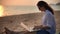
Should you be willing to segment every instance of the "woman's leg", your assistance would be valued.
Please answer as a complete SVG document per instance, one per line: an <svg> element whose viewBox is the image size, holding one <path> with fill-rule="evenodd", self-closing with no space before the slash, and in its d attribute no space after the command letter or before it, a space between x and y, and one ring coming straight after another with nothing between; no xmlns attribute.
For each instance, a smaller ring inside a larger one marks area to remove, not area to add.
<svg viewBox="0 0 60 34"><path fill-rule="evenodd" d="M50 34L48 31L44 30L41 30L37 31L37 34Z"/></svg>

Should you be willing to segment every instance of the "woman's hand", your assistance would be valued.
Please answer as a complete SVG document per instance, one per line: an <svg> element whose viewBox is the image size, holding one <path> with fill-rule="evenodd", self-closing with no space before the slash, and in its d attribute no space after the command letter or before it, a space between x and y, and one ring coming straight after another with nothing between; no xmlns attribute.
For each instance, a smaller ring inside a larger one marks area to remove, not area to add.
<svg viewBox="0 0 60 34"><path fill-rule="evenodd" d="M48 30L46 29L50 29L50 27L41 25L40 26L36 26L32 29L34 30L43 29Z"/></svg>
<svg viewBox="0 0 60 34"><path fill-rule="evenodd" d="M36 26L32 29L34 30L38 29L36 30L41 29L42 29L43 25L39 25L41 26Z"/></svg>
<svg viewBox="0 0 60 34"><path fill-rule="evenodd" d="M43 26L42 30L43 29L52 29L48 26Z"/></svg>

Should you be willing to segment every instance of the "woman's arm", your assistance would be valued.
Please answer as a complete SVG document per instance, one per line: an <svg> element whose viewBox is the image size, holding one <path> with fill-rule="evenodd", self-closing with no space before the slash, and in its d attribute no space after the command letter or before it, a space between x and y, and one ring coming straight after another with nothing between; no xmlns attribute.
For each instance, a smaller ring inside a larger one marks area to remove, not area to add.
<svg viewBox="0 0 60 34"><path fill-rule="evenodd" d="M45 17L43 21L43 29L50 29L52 27L52 23L51 18L52 20L52 15L49 13L48 12L45 16Z"/></svg>
<svg viewBox="0 0 60 34"><path fill-rule="evenodd" d="M39 25L41 26L36 26L32 29L35 30L44 29L47 30L45 29L50 29L50 27L48 26Z"/></svg>
<svg viewBox="0 0 60 34"><path fill-rule="evenodd" d="M41 28L46 30L51 28L48 26L44 26Z"/></svg>

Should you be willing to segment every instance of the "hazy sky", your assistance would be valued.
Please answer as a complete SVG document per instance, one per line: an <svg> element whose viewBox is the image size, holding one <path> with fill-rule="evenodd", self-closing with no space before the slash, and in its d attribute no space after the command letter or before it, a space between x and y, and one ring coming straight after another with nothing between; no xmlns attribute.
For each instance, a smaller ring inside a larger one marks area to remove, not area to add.
<svg viewBox="0 0 60 34"><path fill-rule="evenodd" d="M36 3L40 0L0 0L1 2L1 4L6 5L36 5ZM49 4L52 3L54 4L60 1L58 0L43 0L49 3Z"/></svg>

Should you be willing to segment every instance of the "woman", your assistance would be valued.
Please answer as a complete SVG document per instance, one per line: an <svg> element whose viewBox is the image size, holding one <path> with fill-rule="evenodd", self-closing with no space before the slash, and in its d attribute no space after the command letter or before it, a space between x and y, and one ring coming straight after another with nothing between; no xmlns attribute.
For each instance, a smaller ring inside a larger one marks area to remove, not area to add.
<svg viewBox="0 0 60 34"><path fill-rule="evenodd" d="M37 4L38 9L42 11L43 12L44 12L43 18L42 21L42 27L41 25L42 29L39 31L37 31L37 34L40 34L41 32L41 31L45 34L44 31L46 32L49 32L51 34L55 34L56 30L56 23L55 22L53 9L44 1L39 1ZM47 34L49 33L45 33ZM46 30L43 30L44 29Z"/></svg>

